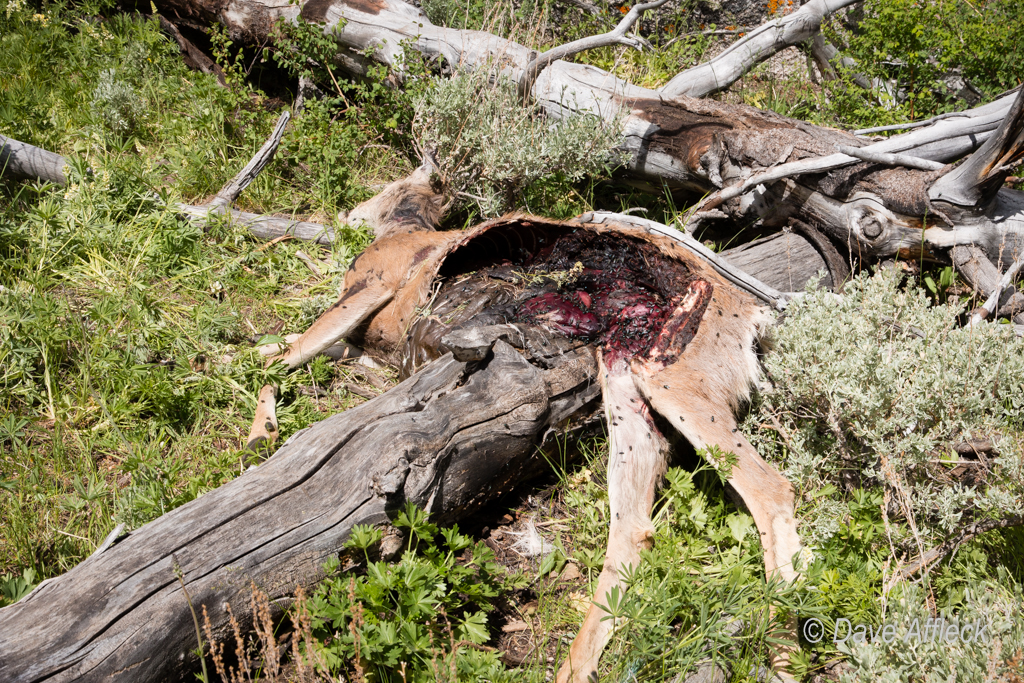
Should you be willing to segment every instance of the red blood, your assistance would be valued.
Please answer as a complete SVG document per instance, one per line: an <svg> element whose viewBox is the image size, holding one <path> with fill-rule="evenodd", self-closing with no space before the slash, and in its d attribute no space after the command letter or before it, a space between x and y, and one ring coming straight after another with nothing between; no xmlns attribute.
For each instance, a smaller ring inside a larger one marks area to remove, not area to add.
<svg viewBox="0 0 1024 683"><path fill-rule="evenodd" d="M625 239L576 234L564 236L535 256L531 265L535 272L566 270L580 262L584 265L583 275L557 292L551 291L533 297L521 303L516 312L516 320L539 325L574 338L600 342L608 361L646 355L654 362L671 363L695 335L712 291L710 283L694 278L683 264L665 257L651 246Z"/></svg>
<svg viewBox="0 0 1024 683"><path fill-rule="evenodd" d="M524 301L517 311L519 319L541 325L571 337L589 338L598 333L603 328L596 315L586 310L587 306L579 292L549 292ZM591 300L587 295L586 300Z"/></svg>

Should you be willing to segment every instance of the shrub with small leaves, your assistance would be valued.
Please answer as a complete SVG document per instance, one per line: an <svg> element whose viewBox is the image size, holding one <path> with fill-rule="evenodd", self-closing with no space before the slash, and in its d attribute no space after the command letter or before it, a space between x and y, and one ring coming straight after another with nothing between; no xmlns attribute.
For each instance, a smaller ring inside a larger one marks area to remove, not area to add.
<svg viewBox="0 0 1024 683"><path fill-rule="evenodd" d="M892 633L884 637L850 637L839 644L839 650L848 656L849 665L840 677L840 683L853 683L870 680L879 683L899 683L910 680L924 683L1006 681L1020 680L1009 676L1019 672L1019 662L1011 659L1024 648L1024 625L1019 618L1024 601L1019 584L1014 585L1000 570L1000 581L982 580L971 587L963 604L954 609L939 609L936 615L926 608L928 597L920 586L905 583L889 598L890 609L884 619L885 624L892 625ZM838 640L842 640L850 632L840 627ZM835 630L828 633L835 639Z"/></svg>
<svg viewBox="0 0 1024 683"><path fill-rule="evenodd" d="M460 73L449 79L437 79L417 101L413 131L420 148L435 152L442 176L449 190L462 206L472 207L482 215L497 215L521 204L526 190L531 184L543 181L569 184L585 177L604 174L618 161L614 149L620 138L619 121L608 122L593 116L579 115L552 122L533 107L524 105L516 87L507 77L480 70Z"/></svg>
<svg viewBox="0 0 1024 683"><path fill-rule="evenodd" d="M116 69L105 69L100 75L98 83L93 93L92 108L111 132L123 135L132 132L136 127L140 116L145 108L141 98L131 85L117 78Z"/></svg>
<svg viewBox="0 0 1024 683"><path fill-rule="evenodd" d="M762 452L784 463L786 474L803 496L803 537L821 542L832 533L838 508L835 495L821 495L827 485L834 491L879 487L884 493L883 507L891 526L892 540L903 553L917 554L968 523L1022 514L1024 510L1024 477L1021 439L1006 410L1024 396L1024 346L1009 327L992 324L963 328L958 324L959 304L931 306L923 290L910 286L901 287L898 274L884 272L854 279L840 298L825 292L810 293L792 307L777 334L775 351L767 357L765 365L773 388L762 393L744 427ZM996 452L977 458L959 455L953 446L980 437L997 442Z"/></svg>

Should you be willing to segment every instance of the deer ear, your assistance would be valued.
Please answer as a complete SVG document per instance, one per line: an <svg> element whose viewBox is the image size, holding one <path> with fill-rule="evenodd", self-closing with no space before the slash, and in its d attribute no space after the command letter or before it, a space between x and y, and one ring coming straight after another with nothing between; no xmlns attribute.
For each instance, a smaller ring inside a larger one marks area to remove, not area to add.
<svg viewBox="0 0 1024 683"><path fill-rule="evenodd" d="M338 213L337 219L339 224L343 224L347 223L349 212L343 210Z"/></svg>

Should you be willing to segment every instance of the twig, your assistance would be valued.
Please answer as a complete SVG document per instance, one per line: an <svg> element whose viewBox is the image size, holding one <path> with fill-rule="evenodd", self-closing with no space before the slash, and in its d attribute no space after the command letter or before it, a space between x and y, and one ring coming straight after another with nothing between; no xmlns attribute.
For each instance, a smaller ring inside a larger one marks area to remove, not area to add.
<svg viewBox="0 0 1024 683"><path fill-rule="evenodd" d="M929 171L939 170L945 166L943 163L908 155L882 152L874 152L869 149L836 144L835 149L840 153L857 158L864 161L891 166L902 166L913 169Z"/></svg>
<svg viewBox="0 0 1024 683"><path fill-rule="evenodd" d="M1024 516L1013 515L999 520L984 520L970 525L953 538L949 539L940 545L925 552L912 562L901 569L901 576L905 579L940 560L966 542L981 534L991 530L1024 524Z"/></svg>
<svg viewBox="0 0 1024 683"><path fill-rule="evenodd" d="M284 133L285 128L291 116L289 110L284 110L279 118L274 130L269 138L238 175L228 182L206 206L212 209L228 206L234 202L245 188L250 184L273 158Z"/></svg>
<svg viewBox="0 0 1024 683"><path fill-rule="evenodd" d="M901 165L923 170L936 170L943 167L942 163L905 155L874 150L876 146L884 143L858 148L850 146L836 145L841 152L831 155L801 160L772 167L760 173L756 173L739 183L725 187L705 198L693 212L693 216L688 222L701 220L699 215L749 191L760 185L766 185L776 181L801 175L822 173L846 166L863 159L888 165Z"/></svg>
<svg viewBox="0 0 1024 683"><path fill-rule="evenodd" d="M317 277L322 277L322 273L314 260L309 256L300 250L301 251L296 251L295 256L301 260Z"/></svg>
<svg viewBox="0 0 1024 683"><path fill-rule="evenodd" d="M965 112L949 112L922 121L890 125L854 130L853 135L865 135L880 132L911 129L927 126L948 118L963 117L969 117L969 114Z"/></svg>
<svg viewBox="0 0 1024 683"><path fill-rule="evenodd" d="M345 383L344 386L347 391L363 398L370 399L376 398L377 395L353 383Z"/></svg>
<svg viewBox="0 0 1024 683"><path fill-rule="evenodd" d="M291 239L296 238L291 234L283 234L263 244L256 249L257 252L262 251L271 247L280 242Z"/></svg>
<svg viewBox="0 0 1024 683"><path fill-rule="evenodd" d="M520 92L524 98L528 97L539 74L554 61L567 58L587 50L613 45L620 44L639 49L645 47L652 48L647 41L639 37L626 36L626 32L630 30L643 12L663 6L668 0L655 0L651 2L634 5L626 15L613 30L604 34L583 38L551 49L535 57L525 68L520 85Z"/></svg>

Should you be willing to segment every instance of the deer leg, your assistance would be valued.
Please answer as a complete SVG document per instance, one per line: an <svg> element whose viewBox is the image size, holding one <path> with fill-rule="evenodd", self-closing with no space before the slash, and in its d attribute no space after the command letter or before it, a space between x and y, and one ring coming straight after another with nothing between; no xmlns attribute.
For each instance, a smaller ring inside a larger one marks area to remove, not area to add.
<svg viewBox="0 0 1024 683"><path fill-rule="evenodd" d="M695 391L685 398L665 387L661 380L647 381L645 377L641 382L641 388L655 410L661 414L697 448L716 446L724 452L733 452L737 459L731 470L729 482L740 496L754 519L763 549L766 574L769 579L778 577L787 582L793 582L798 575L793 563L801 548L794 515L795 504L792 486L778 471L764 461L739 430L732 409L725 400L714 401L703 398ZM773 664L777 671L783 671L788 664L790 648L780 648L774 653ZM783 634L796 642L796 623L793 619Z"/></svg>
<svg viewBox="0 0 1024 683"><path fill-rule="evenodd" d="M291 370L304 364L352 332L356 327L393 297L395 290L380 284L366 286L365 280L348 287L336 303L318 319L284 351L268 359L267 366L279 361L284 363ZM260 391L253 423L247 441L246 449L256 452L264 451L276 440L278 432L276 413L276 399L277 387L267 384Z"/></svg>
<svg viewBox="0 0 1024 683"><path fill-rule="evenodd" d="M600 605L609 605L608 593L616 587L622 590L622 569L639 566L640 550L652 547L654 530L650 517L655 491L666 467L667 443L653 423L648 407L634 384L632 373L624 361L619 361L608 368L599 355L599 373L610 436L608 468L608 480L611 521L606 557L592 604L557 676L557 683L581 683L596 678L598 661L614 630L614 622Z"/></svg>
<svg viewBox="0 0 1024 683"><path fill-rule="evenodd" d="M740 496L753 517L763 546L766 573L769 578L778 576L789 583L798 577L793 564L794 556L800 552L801 548L794 515L794 494L791 484L770 465L764 461L739 430L731 409L691 404L681 407L673 407L673 416L665 415L697 448L716 446L724 452L733 452L737 458L728 481ZM653 406L658 409L658 402L652 401Z"/></svg>

